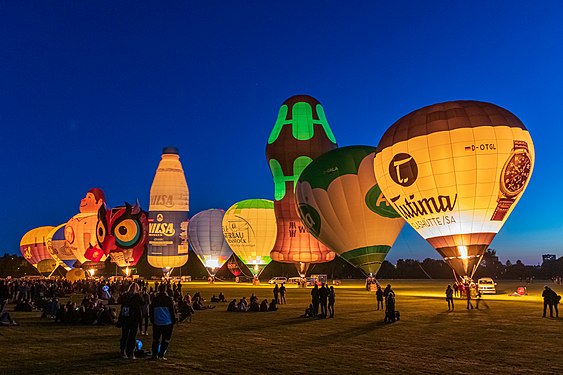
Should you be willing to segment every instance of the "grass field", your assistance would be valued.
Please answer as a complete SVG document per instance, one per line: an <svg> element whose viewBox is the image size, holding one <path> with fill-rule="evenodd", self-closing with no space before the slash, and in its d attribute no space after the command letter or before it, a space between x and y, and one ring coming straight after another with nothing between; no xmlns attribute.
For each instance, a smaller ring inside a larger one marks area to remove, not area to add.
<svg viewBox="0 0 563 375"><path fill-rule="evenodd" d="M191 323L184 322L175 326L167 361L123 360L118 355L119 329L113 327L63 326L41 318L39 313L12 313L21 326L0 328L0 374L177 374L186 373L231 374L313 374L444 373L563 374L563 318L556 319L542 318L542 283L527 284L529 295L521 297L507 296L521 283L515 282L499 282L497 295L485 297L489 309L466 310L462 300L456 300L456 310L448 313L444 293L447 281L391 281L397 296L397 309L401 311L401 320L392 324L383 324L383 312L375 310L375 293L364 291L362 281L345 281L336 288L335 318L318 320L300 318L310 300L310 289L288 288L287 305L281 305L277 312L259 313L227 313L225 304L218 304L216 309L196 312ZM205 299L223 290L228 300L256 293L259 299L272 298L272 286L265 284L258 286L218 283L214 285L193 282L183 286L190 292L200 291ZM150 336L140 336L145 346L150 347ZM562 286L553 286L557 293L563 294Z"/></svg>

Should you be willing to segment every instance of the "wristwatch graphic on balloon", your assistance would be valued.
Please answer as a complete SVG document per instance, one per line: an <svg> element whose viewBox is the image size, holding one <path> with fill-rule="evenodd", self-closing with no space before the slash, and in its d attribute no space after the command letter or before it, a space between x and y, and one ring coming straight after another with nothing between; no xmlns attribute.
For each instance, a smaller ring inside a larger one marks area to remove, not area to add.
<svg viewBox="0 0 563 375"><path fill-rule="evenodd" d="M518 195L522 192L530 175L531 167L531 160L529 156L528 144L524 141L514 140L514 147L509 157L502 168L500 182L500 191L495 210L490 221L502 221Z"/></svg>

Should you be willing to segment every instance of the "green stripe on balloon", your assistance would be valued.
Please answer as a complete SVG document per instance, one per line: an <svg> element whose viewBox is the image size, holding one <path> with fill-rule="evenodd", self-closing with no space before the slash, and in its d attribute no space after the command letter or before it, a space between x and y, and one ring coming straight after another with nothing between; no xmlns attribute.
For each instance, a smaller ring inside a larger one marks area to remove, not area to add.
<svg viewBox="0 0 563 375"><path fill-rule="evenodd" d="M286 182L293 182L293 190L296 184L299 177L303 171L312 161L311 157L305 156L299 156L294 160L293 165L293 175L287 176L283 175L283 170L280 163L275 159L269 159L269 165L273 176L275 192L274 193L274 197L276 201L282 200L286 194Z"/></svg>
<svg viewBox="0 0 563 375"><path fill-rule="evenodd" d="M374 246L369 246L351 250L341 254L341 257L353 265L361 268L368 273L373 273L375 274L384 260L391 247L384 245L376 245Z"/></svg>
<svg viewBox="0 0 563 375"><path fill-rule="evenodd" d="M259 199L248 199L250 200L245 200L240 202L236 204L235 211L236 213L238 210L247 209L272 209L274 208L274 204L273 202L269 200Z"/></svg>
<svg viewBox="0 0 563 375"><path fill-rule="evenodd" d="M282 130L283 126L289 125L292 126L292 134L294 138L300 141L306 141L311 139L314 135L314 125L321 125L330 141L336 143L335 137L328 123L323 107L319 104L317 104L315 109L319 117L318 121L313 118L313 110L310 104L305 102L298 102L293 105L292 110L292 119L287 121L287 116L289 109L285 104L281 106L273 129L268 139L268 144L271 144L277 140Z"/></svg>
<svg viewBox="0 0 563 375"><path fill-rule="evenodd" d="M277 119L275 123L274 127L270 135L268 140L268 144L271 144L277 140L279 136L284 125L289 124L291 124L291 121L286 121L286 119L288 111L288 106L283 104L280 108Z"/></svg>
<svg viewBox="0 0 563 375"><path fill-rule="evenodd" d="M348 146L333 150L315 159L315 167L304 170L299 179L302 182L308 182L312 188L320 188L324 190L328 190L329 185L335 180L340 177L348 174L357 175L360 164L367 156L375 152L375 147L367 146Z"/></svg>

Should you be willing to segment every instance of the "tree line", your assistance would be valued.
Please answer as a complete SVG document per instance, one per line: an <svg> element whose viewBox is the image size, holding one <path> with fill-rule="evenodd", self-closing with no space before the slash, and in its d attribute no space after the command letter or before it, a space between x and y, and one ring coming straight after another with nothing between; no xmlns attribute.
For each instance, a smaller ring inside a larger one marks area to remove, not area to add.
<svg viewBox="0 0 563 375"><path fill-rule="evenodd" d="M518 260L514 263L508 261L504 264L500 262L494 249L488 249L484 256L473 278L490 277L495 279L524 280L531 278L541 280L546 280L563 276L563 257L553 260L548 260L537 266L524 265L522 261ZM383 262L376 278L384 279L453 279L453 273L450 267L442 260L427 258L422 261L411 259L399 259L395 265L387 261ZM311 265L308 274L327 274L329 278L338 279L361 279L365 277L362 271L352 266L338 256L331 262ZM39 275L38 271L21 256L6 254L0 258L0 277L20 277L28 275ZM174 276L188 275L195 279L207 279L207 271L196 255L190 251L188 262L182 267L174 270ZM266 280L275 276L296 277L298 274L293 264L288 264L273 262L264 270L260 278ZM145 255L132 271L147 278L162 276L162 270L149 266ZM125 273L108 259L103 270L96 270L96 275L107 277L117 275L121 276ZM216 276L221 279L234 279L226 264L218 270ZM251 278L251 274L241 262L237 260L240 267L243 271L242 278ZM65 271L60 267L54 274L64 276Z"/></svg>

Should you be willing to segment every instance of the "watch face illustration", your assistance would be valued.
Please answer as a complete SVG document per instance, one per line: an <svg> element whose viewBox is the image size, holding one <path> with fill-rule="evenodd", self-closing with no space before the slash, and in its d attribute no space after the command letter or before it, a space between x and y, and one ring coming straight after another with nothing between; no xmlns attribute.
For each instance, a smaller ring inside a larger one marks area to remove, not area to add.
<svg viewBox="0 0 563 375"><path fill-rule="evenodd" d="M502 176L502 182L501 186L504 193L511 197L520 193L523 189L527 180L529 177L531 169L531 161L526 153L515 153L509 160L504 169Z"/></svg>

